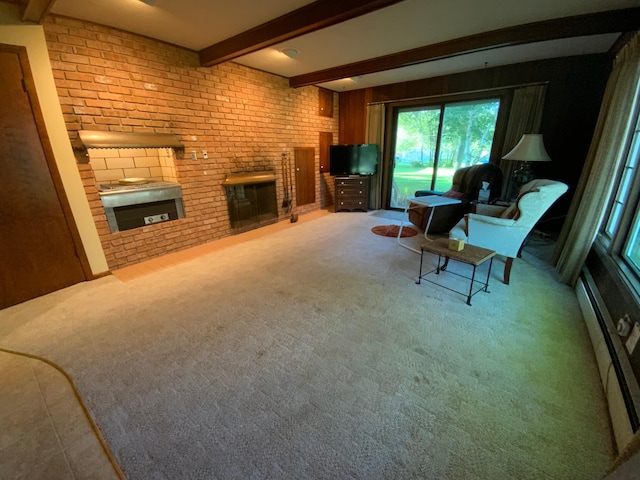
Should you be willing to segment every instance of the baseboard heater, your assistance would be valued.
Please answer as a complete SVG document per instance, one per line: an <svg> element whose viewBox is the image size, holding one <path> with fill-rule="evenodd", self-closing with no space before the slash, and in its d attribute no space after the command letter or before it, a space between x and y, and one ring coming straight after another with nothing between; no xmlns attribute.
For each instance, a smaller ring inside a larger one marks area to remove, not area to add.
<svg viewBox="0 0 640 480"><path fill-rule="evenodd" d="M640 387L634 374L623 344L618 335L613 321L600 295L590 274L587 269L583 269L575 289L592 343L598 366L603 387L607 402L617 448L619 452L623 452L640 426L639 420L640 408Z"/></svg>

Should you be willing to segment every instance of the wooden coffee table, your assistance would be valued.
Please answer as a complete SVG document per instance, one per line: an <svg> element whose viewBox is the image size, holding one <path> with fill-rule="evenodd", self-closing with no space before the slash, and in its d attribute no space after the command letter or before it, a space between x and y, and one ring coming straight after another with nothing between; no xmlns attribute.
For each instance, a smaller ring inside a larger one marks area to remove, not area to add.
<svg viewBox="0 0 640 480"><path fill-rule="evenodd" d="M459 251L448 249L449 241L448 237L425 241L421 246L420 271L416 283L420 284L422 279L429 282L463 295L467 295L467 304L471 306L471 297L481 291L489 293L488 287L493 258L496 254L495 251L467 244L465 245L463 250ZM437 275L446 270L450 259L473 266L473 272L471 278L451 271L447 272L470 280L470 285L469 292L465 293L452 289L425 277L433 273ZM438 255L438 263L436 268L423 274L422 271L424 251ZM475 279L477 267L486 262L489 259L489 266L485 283ZM479 283L480 287L474 292L474 282ZM446 260L441 265L442 257Z"/></svg>

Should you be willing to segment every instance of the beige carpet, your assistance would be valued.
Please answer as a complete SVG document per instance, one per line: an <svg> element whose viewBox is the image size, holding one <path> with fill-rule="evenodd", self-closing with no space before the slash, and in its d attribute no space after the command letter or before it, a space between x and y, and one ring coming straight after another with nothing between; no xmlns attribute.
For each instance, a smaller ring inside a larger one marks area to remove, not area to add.
<svg viewBox="0 0 640 480"><path fill-rule="evenodd" d="M514 264L510 287L500 283L502 262L496 262L489 294L477 293L470 308L463 296L427 283L415 285L419 256L397 245L396 239L373 235L370 230L381 218L363 213L338 213L307 222L125 283L110 276L0 311L0 346L42 356L55 362L70 374L129 480L160 479L602 479L613 455L608 417L588 336L572 289L557 282L553 270L527 250ZM424 238L420 235L402 241L415 244Z"/></svg>

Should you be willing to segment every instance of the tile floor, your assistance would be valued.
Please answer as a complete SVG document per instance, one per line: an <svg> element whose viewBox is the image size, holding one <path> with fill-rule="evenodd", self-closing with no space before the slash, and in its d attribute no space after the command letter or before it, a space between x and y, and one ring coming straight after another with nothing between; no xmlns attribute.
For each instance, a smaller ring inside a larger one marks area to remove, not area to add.
<svg viewBox="0 0 640 480"><path fill-rule="evenodd" d="M53 366L41 360L0 350L0 479L92 480L123 479L119 466L111 462L70 383L66 376ZM131 266L112 272L122 282L187 261L217 250L295 225L285 221L278 223ZM299 217L298 224L331 213L320 210Z"/></svg>
<svg viewBox="0 0 640 480"><path fill-rule="evenodd" d="M60 371L42 360L0 351L0 434L0 479L42 479L65 480L92 479L96 480L121 478L103 448L68 380Z"/></svg>

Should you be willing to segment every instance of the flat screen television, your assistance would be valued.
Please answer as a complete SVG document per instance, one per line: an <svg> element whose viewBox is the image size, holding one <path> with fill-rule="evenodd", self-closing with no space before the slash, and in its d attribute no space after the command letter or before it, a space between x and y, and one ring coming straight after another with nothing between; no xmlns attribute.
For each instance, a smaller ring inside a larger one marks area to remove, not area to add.
<svg viewBox="0 0 640 480"><path fill-rule="evenodd" d="M358 175L371 175L376 174L378 161L379 151L378 145L374 144L352 144L348 145L330 145L330 174L333 176Z"/></svg>

